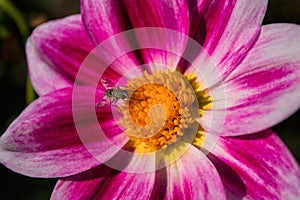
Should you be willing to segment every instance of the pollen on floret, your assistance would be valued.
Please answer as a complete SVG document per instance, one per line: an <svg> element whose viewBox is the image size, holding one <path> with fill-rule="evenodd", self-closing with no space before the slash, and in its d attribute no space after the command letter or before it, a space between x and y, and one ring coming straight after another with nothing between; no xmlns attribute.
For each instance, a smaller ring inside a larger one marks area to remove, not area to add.
<svg viewBox="0 0 300 200"><path fill-rule="evenodd" d="M129 101L120 106L123 116L121 124L122 123L125 132L129 137L136 152L142 153L155 151L166 148L172 144L183 138L192 138L190 142L199 137L198 130L199 123L195 119L199 117L199 98L196 94L188 79L187 79L178 72L164 71L156 71L152 74L145 72L144 76L130 80L126 88L129 91L130 95ZM194 132L190 136L190 132ZM192 131L192 129L197 131Z"/></svg>

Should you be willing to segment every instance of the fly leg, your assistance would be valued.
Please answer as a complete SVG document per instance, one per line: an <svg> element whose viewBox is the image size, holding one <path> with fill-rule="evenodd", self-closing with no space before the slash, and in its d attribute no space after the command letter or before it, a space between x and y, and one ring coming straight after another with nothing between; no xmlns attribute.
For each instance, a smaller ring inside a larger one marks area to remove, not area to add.
<svg viewBox="0 0 300 200"><path fill-rule="evenodd" d="M110 102L112 106L116 107L121 113L121 110L117 104L118 100L117 98L113 98L115 99L111 100L111 102Z"/></svg>

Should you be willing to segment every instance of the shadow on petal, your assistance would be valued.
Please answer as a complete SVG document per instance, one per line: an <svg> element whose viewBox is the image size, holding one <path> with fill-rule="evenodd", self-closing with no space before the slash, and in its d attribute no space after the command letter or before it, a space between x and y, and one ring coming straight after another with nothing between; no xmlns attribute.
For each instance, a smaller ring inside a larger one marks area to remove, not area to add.
<svg viewBox="0 0 300 200"><path fill-rule="evenodd" d="M209 158L216 168L219 174L224 186L226 193L227 200L228 199L237 199L235 200L242 199L246 196L247 192L247 191L246 187L244 183L237 173L230 167L220 159L210 152L207 156Z"/></svg>
<svg viewBox="0 0 300 200"><path fill-rule="evenodd" d="M156 171L155 174L155 180L153 188L150 199L152 200L157 199L164 199L164 198L166 195L167 187L167 183L168 179L167 172L166 168L162 168L162 169Z"/></svg>
<svg viewBox="0 0 300 200"><path fill-rule="evenodd" d="M270 131L262 131L262 132L250 134L243 135L237 136L229 136L228 138L238 139L243 140L258 140L267 138L271 136L272 134L272 132Z"/></svg>

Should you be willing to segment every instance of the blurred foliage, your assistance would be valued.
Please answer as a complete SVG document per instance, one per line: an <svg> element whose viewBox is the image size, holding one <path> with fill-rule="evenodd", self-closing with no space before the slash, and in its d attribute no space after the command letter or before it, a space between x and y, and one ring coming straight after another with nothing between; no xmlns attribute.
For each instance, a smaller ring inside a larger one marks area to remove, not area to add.
<svg viewBox="0 0 300 200"><path fill-rule="evenodd" d="M4 15L3 13L7 14L13 21L16 25L21 36L25 44L29 33L29 28L28 26L25 18L18 8L14 6L15 5L8 0L1 0L0 3L0 9L2 13L2 15ZM26 103L28 104L32 102L36 97L35 93L28 75L27 76L26 81L25 86L26 84L26 90L25 88L26 93L25 97L26 99ZM0 32L0 35L2 39L7 39L11 36L9 30L5 25L5 20L0 20L1 22L0 27L2 28Z"/></svg>
<svg viewBox="0 0 300 200"><path fill-rule="evenodd" d="M79 0L70 2L68 1L60 1L54 0L50 1L20 0L16 1L4 0L0 0L0 91L1 89L0 125L1 133L3 133L8 126L18 115L24 109L26 105L36 98L34 91L27 73L27 68L25 56L25 42L30 32L37 26L48 20L65 16L74 13L79 13ZM57 179L42 179L30 178L13 172L1 165L0 168L0 175L2 183L0 188L1 194L1 199L43 200L44 199L49 199L56 180Z"/></svg>
<svg viewBox="0 0 300 200"><path fill-rule="evenodd" d="M80 0L10 0L0 0L0 88L1 92L0 123L0 129L2 134L12 120L25 108L26 104L33 100L35 96L26 72L27 70L26 65L24 41L33 29L40 24L48 20L62 17L79 12ZM2 183L1 192L1 199L43 200L44 199L49 199L52 190L56 181L55 179L38 179L26 177L13 172L0 165L0 175ZM300 23L300 0L270 0L264 23L264 24L275 23ZM300 162L300 147L299 143L300 139L299 131L300 112L298 112L291 117L273 128L280 136L298 160Z"/></svg>
<svg viewBox="0 0 300 200"><path fill-rule="evenodd" d="M23 15L19 10L18 8L14 6L14 4L9 1L11 0L1 0L0 3L0 9L9 15L13 20L17 26L24 40L26 40L27 37L29 33L29 30L25 19Z"/></svg>

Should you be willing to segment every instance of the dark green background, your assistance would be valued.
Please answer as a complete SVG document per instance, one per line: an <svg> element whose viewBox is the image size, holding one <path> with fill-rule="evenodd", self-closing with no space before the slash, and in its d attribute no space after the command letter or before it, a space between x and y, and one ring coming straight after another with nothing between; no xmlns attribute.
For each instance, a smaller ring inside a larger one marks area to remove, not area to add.
<svg viewBox="0 0 300 200"><path fill-rule="evenodd" d="M0 11L0 23L6 25L10 32L10 36L4 39L0 39L0 89L1 93L0 104L0 134L4 132L9 123L26 107L25 98L25 92L26 62L24 54L24 47L22 39L14 22L6 15ZM57 179L38 179L26 177L13 172L0 165L0 177L1 182L0 191L1 199L14 199L37 200L49 199L52 190ZM74 13L79 13L79 0L19 0L14 2L24 15L28 23L34 19L46 15L49 20L65 16ZM268 10L263 24L284 22L300 24L300 0L270 0ZM283 122L272 128L277 132L294 155L299 162L300 158L300 113L299 111Z"/></svg>

